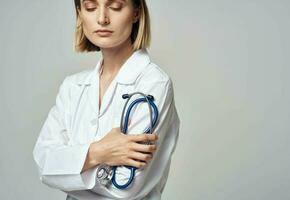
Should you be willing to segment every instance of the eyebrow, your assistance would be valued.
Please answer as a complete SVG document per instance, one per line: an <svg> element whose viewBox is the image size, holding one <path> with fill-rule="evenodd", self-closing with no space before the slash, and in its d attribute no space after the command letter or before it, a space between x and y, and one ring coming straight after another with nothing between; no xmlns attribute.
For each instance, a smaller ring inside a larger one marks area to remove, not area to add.
<svg viewBox="0 0 290 200"><path fill-rule="evenodd" d="M117 1L126 2L126 0L107 0L108 4L109 3ZM97 0L82 0L82 2L88 1L91 2L97 2Z"/></svg>
<svg viewBox="0 0 290 200"><path fill-rule="evenodd" d="M106 0L109 2L119 1L126 2L126 0Z"/></svg>

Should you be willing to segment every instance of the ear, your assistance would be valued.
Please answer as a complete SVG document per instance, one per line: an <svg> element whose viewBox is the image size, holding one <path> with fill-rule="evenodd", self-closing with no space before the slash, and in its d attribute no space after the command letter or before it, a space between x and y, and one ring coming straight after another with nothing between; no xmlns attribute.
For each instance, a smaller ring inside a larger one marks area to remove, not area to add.
<svg viewBox="0 0 290 200"><path fill-rule="evenodd" d="M82 20L80 15L78 15L77 20L77 25L78 27L82 25Z"/></svg>
<svg viewBox="0 0 290 200"><path fill-rule="evenodd" d="M139 20L140 16L140 9L136 9L134 12L133 23L135 23Z"/></svg>
<svg viewBox="0 0 290 200"><path fill-rule="evenodd" d="M82 24L82 14L80 9L78 8L77 7L78 17L77 15L77 20L79 24Z"/></svg>

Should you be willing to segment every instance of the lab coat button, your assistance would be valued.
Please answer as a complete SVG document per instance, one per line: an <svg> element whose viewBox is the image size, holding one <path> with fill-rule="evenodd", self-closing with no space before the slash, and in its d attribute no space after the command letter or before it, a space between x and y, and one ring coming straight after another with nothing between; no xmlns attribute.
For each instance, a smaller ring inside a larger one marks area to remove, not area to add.
<svg viewBox="0 0 290 200"><path fill-rule="evenodd" d="M97 122L98 118L95 118L91 120L91 125L94 126L98 123Z"/></svg>

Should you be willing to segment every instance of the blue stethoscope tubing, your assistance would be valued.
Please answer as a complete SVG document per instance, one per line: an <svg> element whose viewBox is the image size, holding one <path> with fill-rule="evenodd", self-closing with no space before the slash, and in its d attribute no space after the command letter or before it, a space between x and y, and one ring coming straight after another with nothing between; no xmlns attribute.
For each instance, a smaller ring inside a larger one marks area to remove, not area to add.
<svg viewBox="0 0 290 200"><path fill-rule="evenodd" d="M127 94L123 94L122 97L123 99L127 99L127 100L124 106L121 118L120 128L122 132L122 133L127 134L128 129L128 125L130 113L133 107L139 103L146 102L147 102L149 108L150 116L150 125L149 127L145 129L144 133L147 134L152 134L155 127L156 127L158 119L158 115L159 115L157 106L154 102L154 97L151 95L145 95L144 93L138 92L133 92L135 93ZM115 178L116 170L118 166L113 166L113 170L112 183L116 188L121 189L125 189L133 182L135 174L135 172L137 168L132 166L125 166L127 165L123 166L129 169L130 169L130 177L128 181L125 184L121 185L117 183ZM134 94L139 94L143 96L142 98L139 98L133 101L129 106L126 112L125 121L124 120L124 116L125 110L130 99ZM149 144L151 143L146 143Z"/></svg>

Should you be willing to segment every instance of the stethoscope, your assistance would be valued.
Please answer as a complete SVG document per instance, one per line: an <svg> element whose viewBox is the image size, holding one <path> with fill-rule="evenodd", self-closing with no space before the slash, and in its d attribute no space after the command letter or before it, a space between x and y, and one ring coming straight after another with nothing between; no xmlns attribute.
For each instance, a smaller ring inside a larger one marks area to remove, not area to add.
<svg viewBox="0 0 290 200"><path fill-rule="evenodd" d="M127 134L130 113L133 107L137 105L138 103L147 102L150 114L150 125L149 127L145 129L144 133L147 134L152 134L155 127L156 127L158 118L158 109L154 102L154 97L151 95L145 95L144 93L140 92L133 92L135 93L128 94L124 94L123 93L122 98L127 100L123 108L120 125L120 129L122 133ZM128 166L123 166L130 170L130 177L128 181L126 183L122 185L116 182L116 170L118 166L109 166L105 164L100 164L97 171L97 178L101 184L107 187L108 186L112 183L116 188L120 189L124 189L128 188L131 183L133 182L135 175L136 167ZM126 113L125 120L124 122L124 118L125 110L130 99L137 94L144 96L135 100L130 104ZM149 142L145 142L142 144L152 144Z"/></svg>

